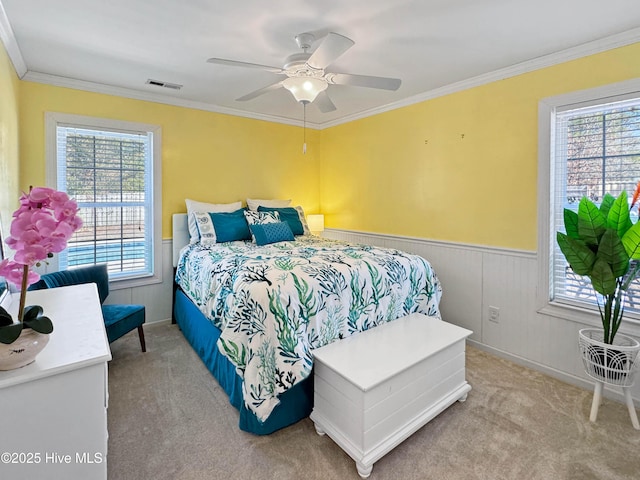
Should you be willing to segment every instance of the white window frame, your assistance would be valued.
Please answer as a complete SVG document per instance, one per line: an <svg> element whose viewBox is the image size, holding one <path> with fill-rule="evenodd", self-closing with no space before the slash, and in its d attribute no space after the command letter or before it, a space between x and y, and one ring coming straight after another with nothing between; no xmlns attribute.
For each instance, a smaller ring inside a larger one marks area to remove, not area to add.
<svg viewBox="0 0 640 480"><path fill-rule="evenodd" d="M113 290L142 286L162 282L162 209L161 170L161 127L156 125L101 118L53 112L45 112L45 136L46 184L53 189L57 187L57 125L74 127L128 133L152 133L153 138L152 151L152 184L153 210L152 214L153 222L153 274L144 276L117 278L110 278L110 286ZM55 254L49 261L47 271L58 271L58 258Z"/></svg>
<svg viewBox="0 0 640 480"><path fill-rule="evenodd" d="M554 183L555 114L559 111L602 104L634 98L640 98L640 78L590 89L578 91L547 98L540 101L538 111L538 260L538 276L537 311L543 314L598 327L602 326L597 306L575 305L551 300L551 257L556 240L556 232L551 230L553 210L551 195ZM637 315L625 314L620 331L634 335L640 334L640 319Z"/></svg>

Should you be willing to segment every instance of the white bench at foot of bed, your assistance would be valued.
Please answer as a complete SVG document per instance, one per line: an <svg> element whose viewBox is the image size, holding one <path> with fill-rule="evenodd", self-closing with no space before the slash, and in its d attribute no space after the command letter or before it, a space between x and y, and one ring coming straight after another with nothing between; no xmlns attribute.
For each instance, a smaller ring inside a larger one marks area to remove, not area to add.
<svg viewBox="0 0 640 480"><path fill-rule="evenodd" d="M465 340L472 332L463 328L420 314L413 314L314 350L314 408L310 417L319 435L328 434L356 463L358 472L363 479L369 476L375 462L456 401L464 401L471 387L465 380Z"/></svg>

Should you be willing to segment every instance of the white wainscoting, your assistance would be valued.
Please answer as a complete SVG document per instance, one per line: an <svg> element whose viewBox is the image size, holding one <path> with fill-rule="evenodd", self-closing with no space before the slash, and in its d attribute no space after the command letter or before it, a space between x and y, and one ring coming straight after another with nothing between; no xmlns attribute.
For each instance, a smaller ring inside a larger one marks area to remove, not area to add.
<svg viewBox="0 0 640 480"><path fill-rule="evenodd" d="M584 372L577 345L577 330L591 325L541 314L536 311L537 257L535 252L522 251L460 244L405 237L332 229L326 229L323 237L394 248L420 255L430 261L443 285L442 314L445 320L473 331L469 341L477 347L589 390L594 386ZM169 320L171 316L173 272L172 265L172 240L164 240L162 245L163 259L163 283L111 291L108 302L137 303L147 305L147 323ZM489 320L489 306L499 307L499 323ZM607 396L622 401L622 393L615 389L604 392ZM633 389L633 396L637 404L640 399L640 380Z"/></svg>
<svg viewBox="0 0 640 480"><path fill-rule="evenodd" d="M136 287L116 289L112 288L105 303L124 304L124 303L143 304L146 308L146 323L152 323L171 319L172 305L173 268L172 265L172 239L165 239L162 243L162 282Z"/></svg>
<svg viewBox="0 0 640 480"><path fill-rule="evenodd" d="M459 244L406 237L332 229L326 229L322 236L329 238L379 246L395 248L422 256L431 263L443 286L441 312L444 320L474 331L469 340L472 345L589 390L593 389L593 384L585 374L578 349L578 330L592 325L540 314L536 311L537 277L537 254L533 252ZM499 318L497 323L489 319L489 306L499 308ZM605 392L607 396L622 401L622 391L616 389ZM632 391L636 404L640 398L640 380Z"/></svg>

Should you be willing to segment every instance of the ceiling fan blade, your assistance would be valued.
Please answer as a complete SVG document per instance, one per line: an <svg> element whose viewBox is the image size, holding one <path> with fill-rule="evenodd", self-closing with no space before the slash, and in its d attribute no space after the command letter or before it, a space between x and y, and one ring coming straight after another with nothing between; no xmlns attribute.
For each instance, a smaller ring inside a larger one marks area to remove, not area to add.
<svg viewBox="0 0 640 480"><path fill-rule="evenodd" d="M354 45L354 41L346 37L331 31L324 39L317 49L313 53L306 63L313 68L318 69L323 69L333 62L350 48Z"/></svg>
<svg viewBox="0 0 640 480"><path fill-rule="evenodd" d="M337 109L325 90L319 93L314 102L322 113L327 113L333 111Z"/></svg>
<svg viewBox="0 0 640 480"><path fill-rule="evenodd" d="M238 61L219 58L209 58L206 62L211 63L225 65L229 66L240 67L254 68L269 71L273 73L284 73L283 68L264 65L245 62Z"/></svg>
<svg viewBox="0 0 640 480"><path fill-rule="evenodd" d="M236 99L236 101L247 101L269 92L274 91L282 87L282 82L278 82L267 86L247 94L243 96Z"/></svg>
<svg viewBox="0 0 640 480"><path fill-rule="evenodd" d="M382 77L336 73L330 73L325 76L328 82L332 84L355 86L396 91L401 86L401 79Z"/></svg>

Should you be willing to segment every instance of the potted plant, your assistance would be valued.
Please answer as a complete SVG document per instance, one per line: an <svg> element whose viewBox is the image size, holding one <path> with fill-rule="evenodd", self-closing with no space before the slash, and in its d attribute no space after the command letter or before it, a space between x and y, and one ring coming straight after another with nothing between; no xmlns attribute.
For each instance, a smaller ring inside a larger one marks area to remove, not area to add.
<svg viewBox="0 0 640 480"><path fill-rule="evenodd" d="M640 181L634 193L630 207L625 190L616 198L607 193L598 208L587 196L581 199L577 213L564 208L564 222L566 233L557 232L557 242L570 267L576 274L588 277L595 291L602 323L602 329L585 329L580 331L580 344L587 373L598 380L621 385L625 385L627 375L635 360L640 345L634 338L617 334L623 317L626 294L633 280L638 277L640 270L640 221L633 224L630 213L640 197Z"/></svg>
<svg viewBox="0 0 640 480"><path fill-rule="evenodd" d="M35 187L20 196L20 207L14 212L9 236L5 243L15 252L13 260L7 259L0 260L0 275L5 277L7 281L16 285L20 290L20 299L17 317L15 321L4 308L0 307L0 369L16 368L31 362L48 341L48 337L37 334L50 334L53 330L53 325L50 319L43 315L43 307L36 305L25 307L27 287L39 280L39 276L32 268L66 248L68 240L76 230L82 226L82 220L77 216L78 210L77 203L65 193L44 187ZM30 360L28 349L23 343L19 346L12 345L22 337L27 346L38 349Z"/></svg>

